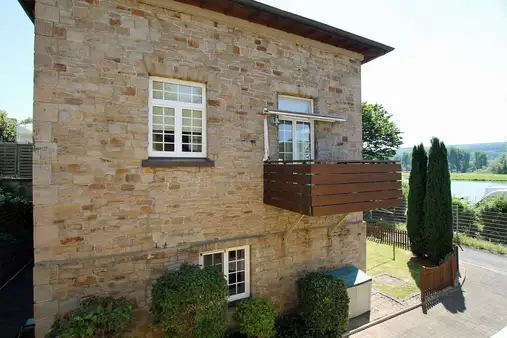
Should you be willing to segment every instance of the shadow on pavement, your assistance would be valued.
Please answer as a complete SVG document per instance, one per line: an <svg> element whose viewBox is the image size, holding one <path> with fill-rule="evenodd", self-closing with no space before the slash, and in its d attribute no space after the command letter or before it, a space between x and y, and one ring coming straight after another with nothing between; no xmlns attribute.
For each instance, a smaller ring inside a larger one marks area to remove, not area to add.
<svg viewBox="0 0 507 338"><path fill-rule="evenodd" d="M447 295L441 297L441 302L442 304L449 312L454 313L461 313L466 311L466 303L463 290L460 288L455 291Z"/></svg>
<svg viewBox="0 0 507 338"><path fill-rule="evenodd" d="M370 311L368 311L368 312L356 317L349 320L348 329L349 331L357 328L369 323L370 321Z"/></svg>
<svg viewBox="0 0 507 338"><path fill-rule="evenodd" d="M459 288L447 294L443 295L435 296L428 301L427 303L422 306L423 313L426 314L428 310L438 305L438 304L442 304L446 309L448 311L452 313L461 313L466 311L466 303L463 290Z"/></svg>

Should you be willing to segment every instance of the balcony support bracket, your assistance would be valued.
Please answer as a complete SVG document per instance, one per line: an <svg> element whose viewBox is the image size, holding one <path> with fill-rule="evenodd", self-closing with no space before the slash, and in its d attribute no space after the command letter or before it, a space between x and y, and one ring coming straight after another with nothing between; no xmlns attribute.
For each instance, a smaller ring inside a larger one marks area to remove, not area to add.
<svg viewBox="0 0 507 338"><path fill-rule="evenodd" d="M286 242L288 238L293 231L303 218L305 215L303 214L298 220L298 221L291 226L284 234L283 237L283 241Z"/></svg>
<svg viewBox="0 0 507 338"><path fill-rule="evenodd" d="M331 237L331 235L345 220L349 214L350 213L343 213L345 214L341 214L337 222L336 222L331 226L328 229L328 237Z"/></svg>

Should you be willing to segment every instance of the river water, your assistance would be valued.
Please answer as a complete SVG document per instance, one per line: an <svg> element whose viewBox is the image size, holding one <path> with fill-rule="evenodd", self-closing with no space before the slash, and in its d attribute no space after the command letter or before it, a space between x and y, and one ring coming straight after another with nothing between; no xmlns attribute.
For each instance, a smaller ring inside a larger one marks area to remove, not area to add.
<svg viewBox="0 0 507 338"><path fill-rule="evenodd" d="M462 181L458 180L451 182L451 189L453 196L462 197L467 198L471 202L478 202L484 195L487 187L496 186L507 186L507 182L503 182L499 183L495 182L473 181Z"/></svg>

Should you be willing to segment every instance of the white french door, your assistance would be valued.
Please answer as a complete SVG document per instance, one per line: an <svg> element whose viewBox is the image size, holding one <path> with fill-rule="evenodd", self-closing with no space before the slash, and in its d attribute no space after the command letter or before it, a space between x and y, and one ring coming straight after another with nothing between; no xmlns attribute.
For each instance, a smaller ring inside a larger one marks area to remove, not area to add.
<svg viewBox="0 0 507 338"><path fill-rule="evenodd" d="M280 120L278 136L279 156L279 160L287 161L298 160L309 160L313 159L314 146L313 131L313 121L294 119L286 119L284 120Z"/></svg>

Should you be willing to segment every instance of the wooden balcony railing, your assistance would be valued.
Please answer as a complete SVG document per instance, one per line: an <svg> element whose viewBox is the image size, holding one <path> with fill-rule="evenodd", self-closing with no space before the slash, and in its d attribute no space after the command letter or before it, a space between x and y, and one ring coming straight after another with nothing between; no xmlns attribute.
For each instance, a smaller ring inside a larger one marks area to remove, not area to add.
<svg viewBox="0 0 507 338"><path fill-rule="evenodd" d="M398 206L402 204L401 177L401 165L395 161L343 161L331 162L309 161L292 161L290 162L265 162L264 169L264 203L284 209L311 216L323 216Z"/></svg>

